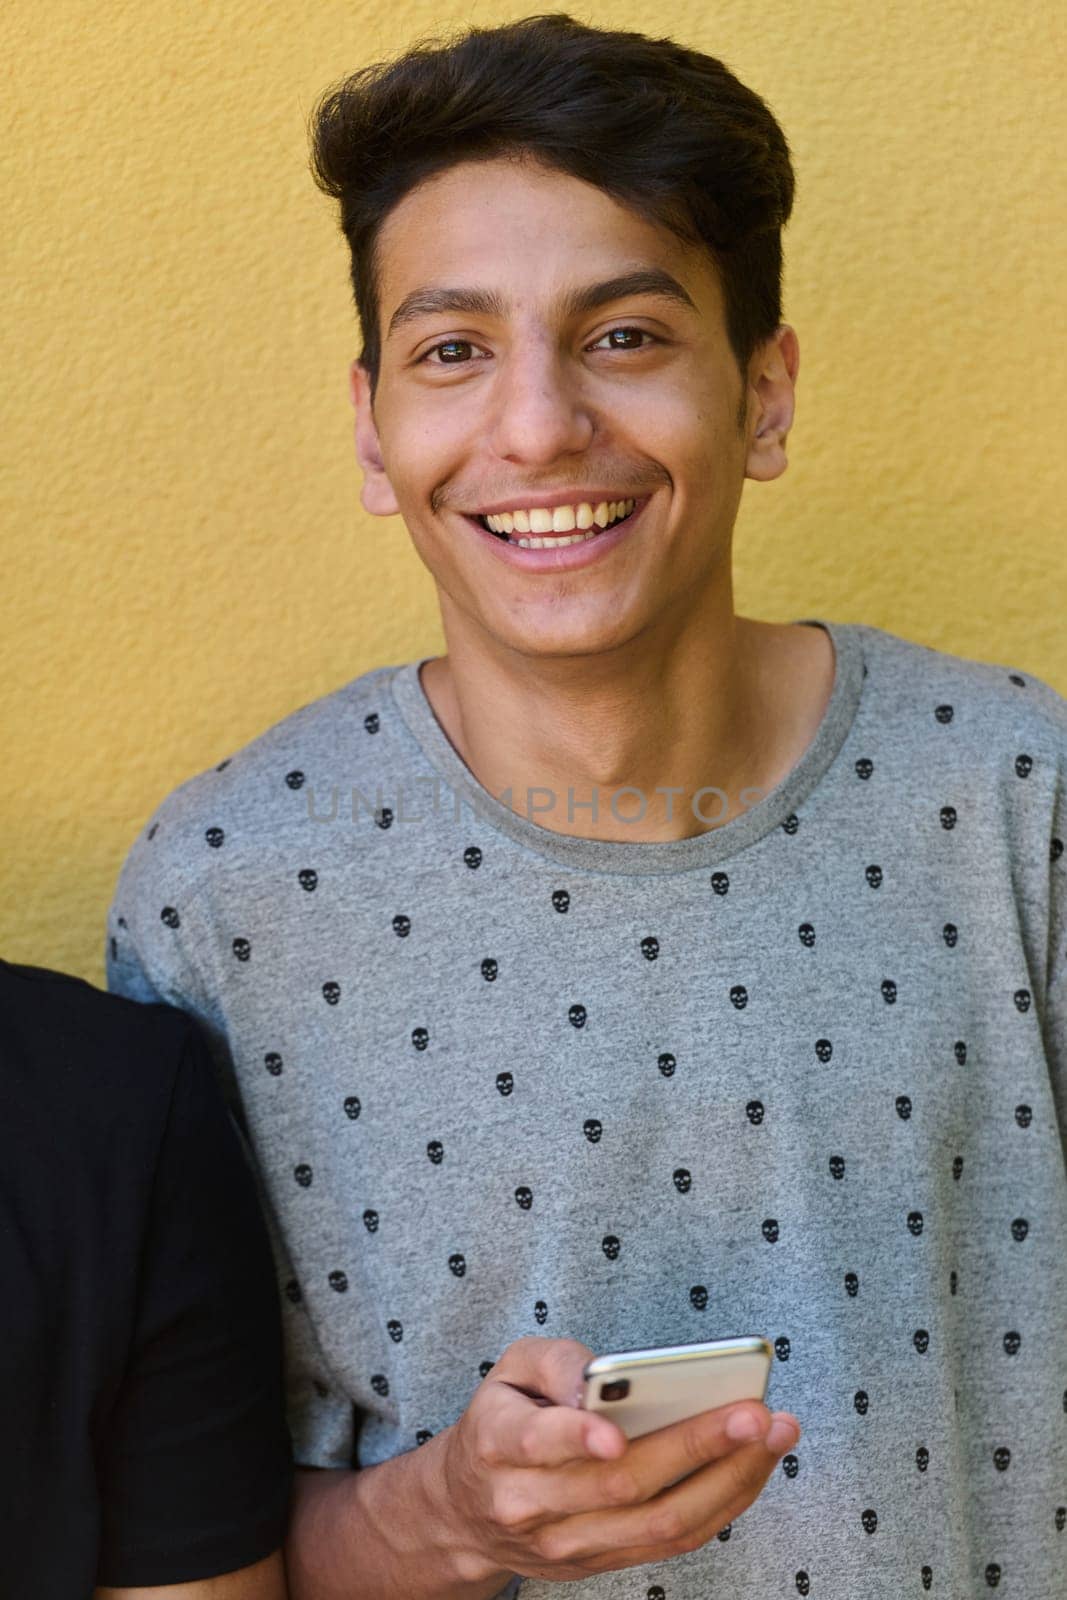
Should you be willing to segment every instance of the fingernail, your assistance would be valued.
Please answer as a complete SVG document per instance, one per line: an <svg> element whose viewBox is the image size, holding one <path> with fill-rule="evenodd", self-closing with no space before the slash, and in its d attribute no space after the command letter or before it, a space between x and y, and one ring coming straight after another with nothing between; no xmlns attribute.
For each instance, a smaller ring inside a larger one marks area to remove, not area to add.
<svg viewBox="0 0 1067 1600"><path fill-rule="evenodd" d="M731 1415L727 1422L725 1430L728 1438L738 1442L752 1441L762 1436L763 1432L763 1425L751 1412L738 1412Z"/></svg>
<svg viewBox="0 0 1067 1600"><path fill-rule="evenodd" d="M795 1444L799 1437L799 1429L795 1422L780 1416L775 1416L766 1439L767 1446L772 1452L781 1453Z"/></svg>

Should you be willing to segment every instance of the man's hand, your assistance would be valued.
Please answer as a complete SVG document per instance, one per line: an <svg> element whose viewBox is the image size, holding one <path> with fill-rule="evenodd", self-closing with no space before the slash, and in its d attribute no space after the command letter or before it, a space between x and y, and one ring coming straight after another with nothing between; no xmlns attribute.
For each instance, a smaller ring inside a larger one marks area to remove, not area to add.
<svg viewBox="0 0 1067 1600"><path fill-rule="evenodd" d="M435 1460L442 1516L454 1532L458 1571L472 1584L503 1572L555 1581L579 1580L599 1573L661 1561L698 1549L754 1503L780 1458L799 1438L799 1424L788 1413L771 1413L758 1401L739 1402L697 1415L631 1441L605 1417L578 1409L582 1369L595 1352L576 1341L530 1337L517 1340L504 1351L458 1421L421 1448ZM753 1441L740 1443L726 1431L736 1417L752 1420Z"/></svg>

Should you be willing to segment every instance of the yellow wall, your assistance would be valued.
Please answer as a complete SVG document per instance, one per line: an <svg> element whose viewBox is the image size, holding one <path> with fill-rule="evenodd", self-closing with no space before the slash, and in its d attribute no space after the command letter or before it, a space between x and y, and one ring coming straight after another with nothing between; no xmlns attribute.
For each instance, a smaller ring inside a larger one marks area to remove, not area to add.
<svg viewBox="0 0 1067 1600"><path fill-rule="evenodd" d="M6 734L0 802L4 870L0 956L69 970L102 985L104 913L125 851L161 797L295 708L375 666L443 650L432 583L400 523L361 512L345 368L359 348L335 210L308 176L305 117L327 83L441 25L509 20L539 5L469 5L159 0L7 0L0 31L13 111L4 140L3 242L14 261L4 299L6 485L0 627ZM1064 371L1063 11L982 0L915 0L909 4L673 0L669 7L607 2L571 13L585 21L667 35L720 57L771 104L793 147L799 190L786 244L785 316L799 331L801 362L789 471L778 482L747 484L735 538L737 610L778 621L813 614L867 622L957 654L1013 664L1067 692Z"/></svg>

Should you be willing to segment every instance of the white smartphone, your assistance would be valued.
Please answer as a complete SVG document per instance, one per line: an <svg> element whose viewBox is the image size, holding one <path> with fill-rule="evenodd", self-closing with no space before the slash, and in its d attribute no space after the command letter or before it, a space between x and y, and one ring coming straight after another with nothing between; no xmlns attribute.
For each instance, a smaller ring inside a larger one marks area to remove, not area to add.
<svg viewBox="0 0 1067 1600"><path fill-rule="evenodd" d="M747 1335L681 1345L624 1351L597 1356L585 1366L581 1408L607 1416L631 1440L696 1414L747 1399L765 1402L773 1354L772 1344L764 1337Z"/></svg>

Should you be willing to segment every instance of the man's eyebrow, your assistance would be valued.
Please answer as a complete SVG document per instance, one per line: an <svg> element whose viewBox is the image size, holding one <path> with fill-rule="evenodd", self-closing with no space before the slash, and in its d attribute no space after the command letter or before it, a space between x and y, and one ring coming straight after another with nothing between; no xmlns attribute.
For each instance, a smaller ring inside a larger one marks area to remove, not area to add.
<svg viewBox="0 0 1067 1600"><path fill-rule="evenodd" d="M574 317L621 299L641 295L655 295L698 312L697 306L682 284L671 273L659 268L641 268L605 280L574 288L561 297L559 309L564 318ZM401 326L422 317L448 312L455 312L503 318L508 302L494 290L425 285L415 289L405 296L393 314L386 337L390 338Z"/></svg>

